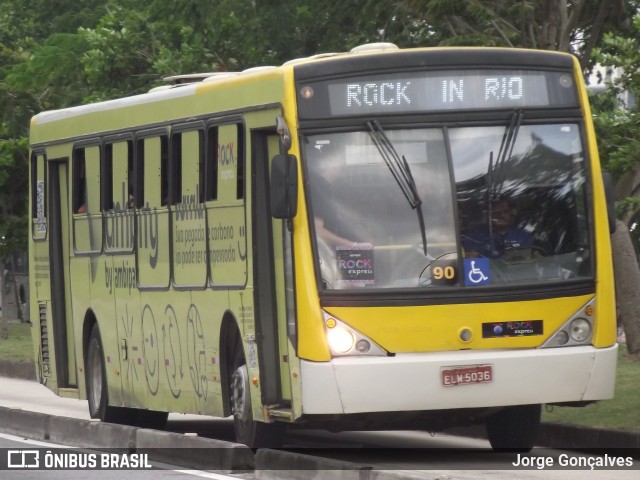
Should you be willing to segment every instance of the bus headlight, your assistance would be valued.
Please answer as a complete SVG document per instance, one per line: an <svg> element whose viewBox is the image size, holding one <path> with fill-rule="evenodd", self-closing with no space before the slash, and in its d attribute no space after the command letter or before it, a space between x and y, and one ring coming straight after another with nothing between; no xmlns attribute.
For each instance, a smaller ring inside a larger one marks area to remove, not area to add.
<svg viewBox="0 0 640 480"><path fill-rule="evenodd" d="M389 353L372 340L347 324L327 312L323 311L323 315L326 337L329 348L333 357L354 356L387 356Z"/></svg>
<svg viewBox="0 0 640 480"><path fill-rule="evenodd" d="M345 329L340 327L335 327L328 330L327 339L330 347L332 351L338 354L344 354L350 351L353 347L355 343L355 339L352 333Z"/></svg>
<svg viewBox="0 0 640 480"><path fill-rule="evenodd" d="M570 335L573 340L581 343L585 341L590 338L591 334L591 325L586 319L582 318L577 318L572 321L570 325Z"/></svg>
<svg viewBox="0 0 640 480"><path fill-rule="evenodd" d="M585 345L591 342L595 319L593 315L594 311L595 299L592 299L579 310L549 337L541 346L541 348L548 348L570 346Z"/></svg>
<svg viewBox="0 0 640 480"><path fill-rule="evenodd" d="M566 331L562 330L561 330L553 337L551 341L545 344L546 347L562 346L566 345L569 341L569 335Z"/></svg>
<svg viewBox="0 0 640 480"><path fill-rule="evenodd" d="M356 344L356 349L359 353L363 354L367 353L371 349L371 345L369 341L365 339L360 339Z"/></svg>

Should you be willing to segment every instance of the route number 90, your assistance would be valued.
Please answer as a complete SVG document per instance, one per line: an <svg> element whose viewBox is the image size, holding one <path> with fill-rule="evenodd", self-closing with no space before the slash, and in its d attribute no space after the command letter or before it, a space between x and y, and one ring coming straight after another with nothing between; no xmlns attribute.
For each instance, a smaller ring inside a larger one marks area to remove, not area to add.
<svg viewBox="0 0 640 480"><path fill-rule="evenodd" d="M442 267L438 266L433 269L433 278L436 280L440 280L444 279L451 280L455 278L455 267L448 265L450 266Z"/></svg>
<svg viewBox="0 0 640 480"><path fill-rule="evenodd" d="M432 266L431 275L433 283L440 284L454 284L456 280L457 274L456 261L444 260L446 261L435 261Z"/></svg>

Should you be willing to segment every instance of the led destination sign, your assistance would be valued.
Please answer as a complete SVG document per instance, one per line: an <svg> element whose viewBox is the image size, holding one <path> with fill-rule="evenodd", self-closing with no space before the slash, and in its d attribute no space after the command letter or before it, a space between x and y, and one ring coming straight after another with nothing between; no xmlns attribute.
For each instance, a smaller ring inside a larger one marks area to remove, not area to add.
<svg viewBox="0 0 640 480"><path fill-rule="evenodd" d="M505 109L529 107L562 106L574 106L578 104L572 77L567 73L518 70L487 70L430 71L362 77L336 81L320 82L301 87L300 104L301 116L382 114L405 112L480 109Z"/></svg>

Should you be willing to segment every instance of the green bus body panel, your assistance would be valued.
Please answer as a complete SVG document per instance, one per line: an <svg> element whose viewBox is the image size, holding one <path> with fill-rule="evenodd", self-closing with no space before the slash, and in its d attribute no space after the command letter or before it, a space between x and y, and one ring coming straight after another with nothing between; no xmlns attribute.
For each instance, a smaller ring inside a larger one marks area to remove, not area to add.
<svg viewBox="0 0 640 480"><path fill-rule="evenodd" d="M124 131L166 123L174 120L202 116L215 117L214 112L221 116L231 112L249 109L262 105L281 103L284 95L284 79L281 73L274 72L256 77L257 87L251 88L248 84L252 78L244 79L240 84L226 87L223 80L218 84L191 85L174 89L176 97L167 97L163 92L146 94L121 100L116 100L37 115L32 122L30 137L31 146L48 142L57 142L64 139L93 135L97 132Z"/></svg>
<svg viewBox="0 0 640 480"><path fill-rule="evenodd" d="M111 405L200 414L223 415L220 333L221 321L229 312L241 331L250 377L261 378L256 328L257 313L254 307L252 229L248 219L252 209L251 130L258 129L275 133L275 115L281 115L285 86L283 70L252 75L227 87L222 82L175 88L175 92L151 94L41 114L33 118L30 138L32 149L44 152L47 162L54 158L66 158L71 172L75 145L84 140L105 140L111 135L160 128L170 134L172 125L198 118L217 128L218 147L230 147L236 156L242 147L242 157L219 165L217 198L201 203L198 174L185 167L179 204L124 210L125 197L113 210L86 214L74 212L71 199L63 206L61 229L65 236L68 292L67 311L69 354L64 366L56 362L56 345L53 339L51 297L52 283L47 232L31 236L32 309L42 312L34 321L34 346L38 361L38 378L57 394L86 398L84 352L92 319L96 320L101 333ZM274 288L279 303L278 316L272 326L277 343L273 354L280 358L277 382L282 400L290 403L292 396L287 359L296 356L286 336L283 275L278 271ZM182 157L195 168L194 131L184 131ZM263 419L261 384L255 381L251 389L255 419ZM282 269L282 221L274 221L275 251L278 269ZM244 162L244 198L238 198L237 163ZM85 149L86 165L92 165L101 158L97 147ZM160 157L160 146L152 141L145 144L145 155ZM59 369L66 368L74 374L61 384ZM145 198L161 199L157 191L145 191ZM89 205L100 200L95 192L90 192ZM278 140L270 142L269 154L273 154ZM43 360L43 346L49 348Z"/></svg>

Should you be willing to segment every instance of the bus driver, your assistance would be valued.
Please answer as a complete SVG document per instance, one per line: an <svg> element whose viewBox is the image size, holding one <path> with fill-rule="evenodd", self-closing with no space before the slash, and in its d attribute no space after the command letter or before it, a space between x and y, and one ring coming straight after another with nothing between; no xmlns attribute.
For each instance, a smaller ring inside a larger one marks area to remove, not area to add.
<svg viewBox="0 0 640 480"><path fill-rule="evenodd" d="M514 224L517 214L517 209L513 203L504 196L493 201L491 212L491 225L484 225L471 230L467 235L463 236L462 244L467 258L476 258L480 257L497 258L503 256L507 250L515 248L532 248L534 244L533 236L528 232Z"/></svg>

